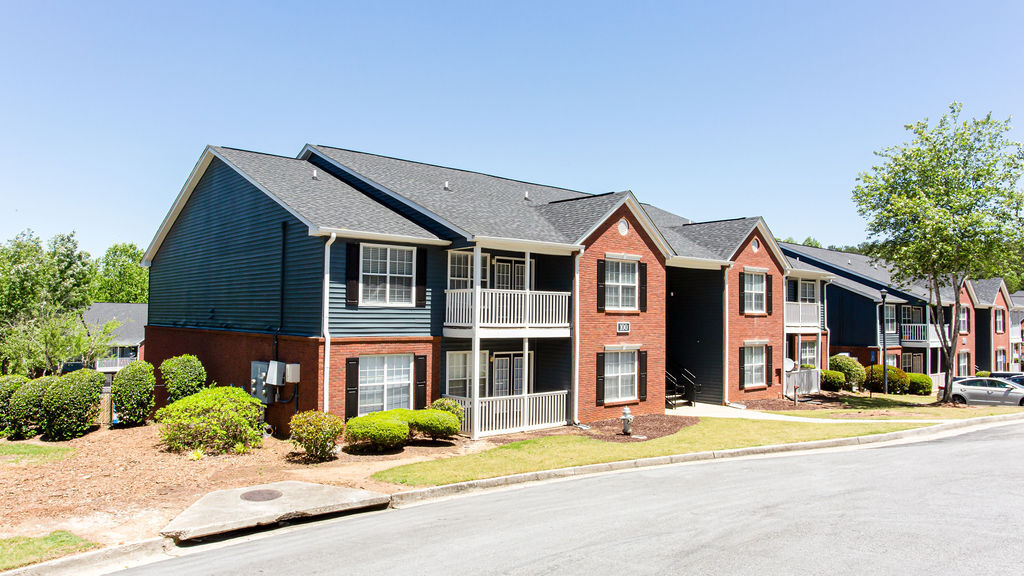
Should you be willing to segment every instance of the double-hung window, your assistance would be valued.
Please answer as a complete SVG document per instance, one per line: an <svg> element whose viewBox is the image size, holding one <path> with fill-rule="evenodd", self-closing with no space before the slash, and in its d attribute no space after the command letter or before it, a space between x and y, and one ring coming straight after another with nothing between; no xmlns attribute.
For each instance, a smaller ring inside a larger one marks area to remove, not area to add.
<svg viewBox="0 0 1024 576"><path fill-rule="evenodd" d="M605 393L604 398L605 402L611 402L637 399L637 353L633 351L624 351L620 352L605 352Z"/></svg>
<svg viewBox="0 0 1024 576"><path fill-rule="evenodd" d="M743 383L745 388L752 388L766 385L766 346L749 346L744 348Z"/></svg>
<svg viewBox="0 0 1024 576"><path fill-rule="evenodd" d="M470 392L472 368L472 360L471 351L448 352L447 359L447 395L463 397L470 397ZM486 389L488 364L488 351L480 351L479 380L480 395L483 396Z"/></svg>
<svg viewBox="0 0 1024 576"><path fill-rule="evenodd" d="M957 360L957 375L962 376L970 376L969 367L969 351L963 351L958 353Z"/></svg>
<svg viewBox="0 0 1024 576"><path fill-rule="evenodd" d="M744 313L766 313L766 275L762 273L752 273L748 272L743 275L744 279Z"/></svg>
<svg viewBox="0 0 1024 576"><path fill-rule="evenodd" d="M893 354L888 354L886 357L886 365L894 367L899 367L899 355Z"/></svg>
<svg viewBox="0 0 1024 576"><path fill-rule="evenodd" d="M413 364L413 354L401 354L399 355L362 356L359 359L359 381L358 386L359 406L358 415L398 408L411 408Z"/></svg>
<svg viewBox="0 0 1024 576"><path fill-rule="evenodd" d="M370 245L362 244L361 249L361 282L360 305L413 306L413 299L415 248Z"/></svg>
<svg viewBox="0 0 1024 576"><path fill-rule="evenodd" d="M897 330L896 315L896 306L888 303L884 308L884 325L885 333L890 334L895 334Z"/></svg>
<svg viewBox="0 0 1024 576"><path fill-rule="evenodd" d="M1003 333L1005 329L1004 324L1005 310L997 308L994 312L995 328L995 333Z"/></svg>
<svg viewBox="0 0 1024 576"><path fill-rule="evenodd" d="M800 303L817 303L816 282L812 281L800 281Z"/></svg>
<svg viewBox="0 0 1024 576"><path fill-rule="evenodd" d="M636 310L638 306L637 298L638 290L638 262L633 261L607 260L605 266L605 300L606 309L619 310Z"/></svg>
<svg viewBox="0 0 1024 576"><path fill-rule="evenodd" d="M800 342L799 359L801 365L811 365L816 367L818 366L817 353L817 341L813 340Z"/></svg>
<svg viewBox="0 0 1024 576"><path fill-rule="evenodd" d="M968 316L969 308L964 305L960 305L959 308L958 324L960 333L965 333L969 332L969 320Z"/></svg>
<svg viewBox="0 0 1024 576"><path fill-rule="evenodd" d="M995 352L995 357L996 371L1006 371L1008 366L1007 365L1007 357L1005 349L997 349Z"/></svg>
<svg viewBox="0 0 1024 576"><path fill-rule="evenodd" d="M467 289L472 288L474 275L473 266L473 255L471 252L459 251L449 252L449 262L448 289ZM482 287L486 287L488 283L489 259L489 255L483 254L481 257L482 264L481 271L481 283Z"/></svg>

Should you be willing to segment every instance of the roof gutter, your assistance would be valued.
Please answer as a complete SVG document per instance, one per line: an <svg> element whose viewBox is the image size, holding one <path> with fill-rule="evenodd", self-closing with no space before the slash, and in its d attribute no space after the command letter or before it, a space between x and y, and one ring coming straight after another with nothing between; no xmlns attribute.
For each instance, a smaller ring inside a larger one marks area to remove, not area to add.
<svg viewBox="0 0 1024 576"><path fill-rule="evenodd" d="M521 239L484 236L473 236L472 241L481 247L519 251L528 249L532 252L554 255L570 255L583 249L583 245Z"/></svg>
<svg viewBox="0 0 1024 576"><path fill-rule="evenodd" d="M310 228L310 235L317 236L327 236L375 241L410 243L426 245L446 246L451 244L450 241L441 239L425 238L413 236L378 233L359 231L341 228L320 227L322 228Z"/></svg>
<svg viewBox="0 0 1024 576"><path fill-rule="evenodd" d="M725 266L731 266L733 262L726 260L720 260L681 256L673 256L666 259L666 266L674 267L700 269L713 270L718 270Z"/></svg>
<svg viewBox="0 0 1024 576"><path fill-rule="evenodd" d="M332 233L325 243L323 284L322 291L322 333L324 340L323 385L323 412L329 412L330 402L330 381L331 337L329 325L330 285L330 265L331 247L337 238L337 234Z"/></svg>

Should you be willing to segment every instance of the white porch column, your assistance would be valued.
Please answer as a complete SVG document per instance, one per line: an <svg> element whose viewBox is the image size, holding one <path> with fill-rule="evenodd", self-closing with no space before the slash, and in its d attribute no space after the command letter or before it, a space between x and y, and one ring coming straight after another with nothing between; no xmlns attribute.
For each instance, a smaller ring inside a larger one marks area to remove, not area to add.
<svg viewBox="0 0 1024 576"><path fill-rule="evenodd" d="M524 328L529 328L530 324L532 300L531 279L532 274L531 267L531 251L525 251L524 282L525 297L524 310Z"/></svg>
<svg viewBox="0 0 1024 576"><path fill-rule="evenodd" d="M479 396L480 354L480 342L479 329L481 314L481 250L478 244L473 248L473 285L472 308L472 345L471 349L472 359L472 376L470 380L472 384L471 398L472 402L472 426L471 437L474 441L479 438L480 428L480 400Z"/></svg>
<svg viewBox="0 0 1024 576"><path fill-rule="evenodd" d="M925 311L926 339L927 343L925 355L925 362L924 373L931 375L932 374L931 359L931 350L932 346L931 339L931 331L932 327L931 325L930 306L925 304Z"/></svg>
<svg viewBox="0 0 1024 576"><path fill-rule="evenodd" d="M522 386L523 418L523 427L529 426L529 400L528 395L530 380L529 338L523 338L523 363Z"/></svg>

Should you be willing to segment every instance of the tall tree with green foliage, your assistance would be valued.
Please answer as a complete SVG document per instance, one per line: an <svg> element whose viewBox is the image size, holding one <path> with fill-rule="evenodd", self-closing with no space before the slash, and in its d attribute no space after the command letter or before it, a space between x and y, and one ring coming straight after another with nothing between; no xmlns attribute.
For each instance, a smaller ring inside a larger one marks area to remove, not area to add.
<svg viewBox="0 0 1024 576"><path fill-rule="evenodd" d="M932 318L937 328L947 368L944 400L949 402L956 340L939 327L946 325L944 306L951 305L950 325L957 326L960 306L953 305L966 279L998 276L1003 270L1016 267L1024 235L1024 193L1017 187L1024 169L1024 147L1007 137L1012 121L993 120L991 113L980 119L961 120L962 105L955 102L934 126L926 119L905 127L913 136L913 140L875 153L883 162L860 175L852 196L860 214L868 220L869 254L890 264L895 282L905 285L920 282L927 283L932 303Z"/></svg>
<svg viewBox="0 0 1024 576"><path fill-rule="evenodd" d="M119 243L111 246L99 261L99 277L94 300L99 302L148 303L148 270L140 264L144 254L143 250L133 243Z"/></svg>

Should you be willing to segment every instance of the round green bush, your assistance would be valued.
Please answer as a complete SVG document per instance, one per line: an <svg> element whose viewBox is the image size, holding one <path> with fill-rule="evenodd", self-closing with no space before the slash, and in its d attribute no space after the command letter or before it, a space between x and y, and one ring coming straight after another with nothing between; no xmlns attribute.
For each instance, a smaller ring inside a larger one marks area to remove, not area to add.
<svg viewBox="0 0 1024 576"><path fill-rule="evenodd" d="M9 406L11 397L24 383L30 380L22 375L8 375L0 377L0 437L6 437L9 433L13 423L10 417L10 411Z"/></svg>
<svg viewBox="0 0 1024 576"><path fill-rule="evenodd" d="M42 434L50 440L69 440L83 435L96 423L99 411L100 396L105 379L104 375L91 369L81 369L65 375L48 387L44 394L43 405L44 418L41 427Z"/></svg>
<svg viewBox="0 0 1024 576"><path fill-rule="evenodd" d="M168 402L171 403L196 393L206 387L207 381L207 375L205 369L200 361L195 355L185 354L165 359L160 365L159 370L168 394Z"/></svg>
<svg viewBox="0 0 1024 576"><path fill-rule="evenodd" d="M39 433L45 417L44 408L44 398L46 390L52 385L59 381L59 376L46 376L23 383L10 399L9 408L11 423L9 437L15 439L29 438Z"/></svg>
<svg viewBox="0 0 1024 576"><path fill-rule="evenodd" d="M822 370L820 382L821 388L825 390L836 391L844 389L846 382L846 377L842 372L829 370Z"/></svg>
<svg viewBox="0 0 1024 576"><path fill-rule="evenodd" d="M812 364L800 364L800 369L803 370L812 370L818 368Z"/></svg>
<svg viewBox="0 0 1024 576"><path fill-rule="evenodd" d="M228 386L220 386L206 389L181 399L157 411L156 420L160 425L160 437L170 451L203 449L206 454L221 453L236 450L236 444L244 450L262 445L262 404L242 389Z"/></svg>
<svg viewBox="0 0 1024 576"><path fill-rule="evenodd" d="M456 416L460 424L464 421L464 409L459 403L452 399L448 398L439 398L429 405L431 409L446 411Z"/></svg>
<svg viewBox="0 0 1024 576"><path fill-rule="evenodd" d="M864 382L866 375L865 369L855 358L844 355L835 355L829 358L829 370L843 373L845 378L843 389L851 391L857 386Z"/></svg>
<svg viewBox="0 0 1024 576"><path fill-rule="evenodd" d="M332 457L339 439L344 436L345 424L344 420L335 415L314 410L296 413L290 420L291 442L297 447L301 447L309 458L316 460L326 460Z"/></svg>
<svg viewBox="0 0 1024 576"><path fill-rule="evenodd" d="M927 374L913 373L908 373L907 375L909 379L909 393L913 395L919 395L923 396L932 394L933 388L933 383L931 378Z"/></svg>
<svg viewBox="0 0 1024 576"><path fill-rule="evenodd" d="M460 421L456 416L447 411L435 409L414 411L411 419L408 423L412 431L429 437L433 440L440 438L451 438L459 433Z"/></svg>
<svg viewBox="0 0 1024 576"><path fill-rule="evenodd" d="M980 377L987 377L991 376L991 372L989 371L981 370L976 372L975 376Z"/></svg>
<svg viewBox="0 0 1024 576"><path fill-rule="evenodd" d="M111 388L111 399L120 424L129 426L145 424L155 404L155 378L153 364L140 360L135 360L120 370L115 375Z"/></svg>
<svg viewBox="0 0 1024 576"><path fill-rule="evenodd" d="M888 394L906 394L909 389L909 378L905 372L898 368L893 366L887 366L888 376ZM885 389L885 384L883 380L883 367L880 365L870 365L866 370L865 387L872 392L877 393L882 393Z"/></svg>
<svg viewBox="0 0 1024 576"><path fill-rule="evenodd" d="M345 439L350 444L359 444L368 445L372 450L381 451L399 447L407 443L410 435L410 427L406 422L396 418L383 417L379 415L369 415L350 419L347 424Z"/></svg>

